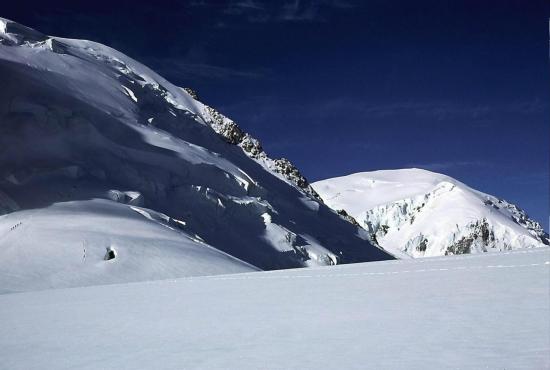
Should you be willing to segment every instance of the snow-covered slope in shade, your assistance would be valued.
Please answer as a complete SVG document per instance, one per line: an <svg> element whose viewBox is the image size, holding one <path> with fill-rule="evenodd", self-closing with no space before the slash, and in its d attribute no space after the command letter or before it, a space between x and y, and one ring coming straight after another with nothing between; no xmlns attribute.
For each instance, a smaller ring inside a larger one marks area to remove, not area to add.
<svg viewBox="0 0 550 370"><path fill-rule="evenodd" d="M4 293L31 290L150 280L189 276L250 272L258 269L205 244L198 236L192 236L185 232L185 223L167 216L141 207L125 205L101 199L58 203L46 208L16 212L0 217L0 244L1 248L0 275L0 294Z"/></svg>
<svg viewBox="0 0 550 370"><path fill-rule="evenodd" d="M412 259L315 268L169 280L141 283L54 290L0 295L0 349L1 367L9 370L54 369L377 369L548 369L550 365L550 295L550 250L541 248L510 252L423 259Z"/></svg>
<svg viewBox="0 0 550 370"><path fill-rule="evenodd" d="M118 230L109 213L124 218L128 213L136 217L135 207L140 207L145 214L162 214L160 224L169 225L167 238L173 238L173 232L181 233L182 249L190 243L211 253L210 245L237 258L219 257L229 264L224 272L243 268L242 260L261 269L272 269L389 259L393 257L368 242L368 233L346 222L320 200L299 171L286 160L273 160L266 155L258 141L240 130L235 123L197 100L187 91L172 84L148 68L111 48L89 41L50 37L8 20L0 19L0 198L1 221L7 231L23 211L36 209L36 220L49 215L40 210L58 209L59 203L70 202L74 213L68 212L49 227L35 228L29 219L19 234L25 241L16 249L4 232L0 236L0 270L10 263L8 281L0 281L0 288L24 287L15 280L26 281L29 288L43 285L37 281L51 281L50 286L66 286L77 280L90 285L97 274L97 283L109 281L136 280L150 276L173 277L216 272L203 266L196 270L194 261L186 261L190 269L167 267L163 273L164 261L153 274L140 274L121 267L112 279L93 272L88 267L76 268L65 282L50 274L55 268L31 271L29 259L38 258L37 263L60 267L57 253L45 253L42 242L55 232L58 236L55 245L66 253L70 267L80 260L83 242L99 254L112 242L89 237L80 226L76 229L70 219L90 216L90 228L96 228L95 222L112 224L101 231L112 241ZM117 238L119 254L111 264L133 261L143 269L147 261L136 262L135 258L150 258L146 254L132 255L139 249L130 248L130 239L126 242ZM102 217L97 217L86 201L103 199ZM199 254L183 252L180 259L192 259ZM169 220L182 221L176 229ZM137 224L125 235L132 237ZM152 238L158 241L164 237L157 233Z"/></svg>
<svg viewBox="0 0 550 370"><path fill-rule="evenodd" d="M548 235L537 222L530 219L527 214L516 206L503 200L475 190L448 176L420 169L404 169L400 170L386 170L360 173L319 181L312 185L328 206L336 210L343 210L356 219L358 223L370 232L373 238L380 246L396 255L403 257L409 256L416 257L485 252L548 246Z"/></svg>

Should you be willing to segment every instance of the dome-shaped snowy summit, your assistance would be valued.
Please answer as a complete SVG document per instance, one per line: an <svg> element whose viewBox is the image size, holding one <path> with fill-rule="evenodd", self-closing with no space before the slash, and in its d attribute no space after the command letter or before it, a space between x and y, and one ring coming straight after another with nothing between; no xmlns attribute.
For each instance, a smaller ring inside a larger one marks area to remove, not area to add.
<svg viewBox="0 0 550 370"><path fill-rule="evenodd" d="M373 240L385 249L400 257L417 257L497 251L548 246L548 235L537 222L529 218L527 214L516 206L506 201L473 189L462 183L448 176L420 169L402 169L358 173L317 182L312 185L327 204L335 210L344 210L372 235Z"/></svg>

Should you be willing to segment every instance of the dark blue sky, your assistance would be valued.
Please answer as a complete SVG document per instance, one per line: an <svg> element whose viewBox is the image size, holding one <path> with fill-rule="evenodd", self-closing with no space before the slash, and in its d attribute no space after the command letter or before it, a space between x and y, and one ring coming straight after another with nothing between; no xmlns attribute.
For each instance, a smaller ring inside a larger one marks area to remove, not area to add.
<svg viewBox="0 0 550 370"><path fill-rule="evenodd" d="M509 1L349 1L345 0L291 1L196 1L123 1L74 3L53 1L2 6L1 15L53 35L91 39L116 48L153 68L176 84L195 88L203 101L219 109L261 140L270 155L290 158L311 181L362 171L416 166L448 174L478 189L515 202L547 227L548 223L550 108L548 38L550 2L533 0Z"/></svg>

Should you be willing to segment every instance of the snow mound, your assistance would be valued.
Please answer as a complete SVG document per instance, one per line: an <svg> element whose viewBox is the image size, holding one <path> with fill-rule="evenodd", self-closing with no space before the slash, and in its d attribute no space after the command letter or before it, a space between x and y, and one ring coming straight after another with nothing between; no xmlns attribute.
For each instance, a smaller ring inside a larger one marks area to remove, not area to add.
<svg viewBox="0 0 550 370"><path fill-rule="evenodd" d="M66 202L39 209L14 212L0 217L0 293L57 288L151 280L190 276L221 274L256 271L256 268L215 249L195 237L182 226L167 216L150 210L140 209L102 199ZM112 250L112 257L106 258Z"/></svg>
<svg viewBox="0 0 550 370"><path fill-rule="evenodd" d="M312 185L329 206L336 210L343 210L351 215L359 224L370 232L373 238L380 246L396 255L404 257L409 256L416 257L496 251L547 246L549 243L548 236L539 224L529 218L527 214L516 206L503 200L475 190L448 176L420 169L402 169L359 173L317 182Z"/></svg>

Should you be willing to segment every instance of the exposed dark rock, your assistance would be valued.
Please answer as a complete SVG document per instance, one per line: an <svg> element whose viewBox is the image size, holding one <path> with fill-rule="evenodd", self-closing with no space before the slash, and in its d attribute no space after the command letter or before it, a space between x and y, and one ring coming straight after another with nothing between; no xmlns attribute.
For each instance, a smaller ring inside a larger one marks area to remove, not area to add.
<svg viewBox="0 0 550 370"><path fill-rule="evenodd" d="M113 248L109 247L108 246L106 253L104 257L104 260L108 261L116 258L116 252Z"/></svg>
<svg viewBox="0 0 550 370"><path fill-rule="evenodd" d="M241 143L245 135L245 134L234 122L230 121L224 123L221 127L218 133L223 137L224 137L226 141L232 144L237 145Z"/></svg>
<svg viewBox="0 0 550 370"><path fill-rule="evenodd" d="M361 227L361 225L357 222L355 218L348 214L345 210L342 209L337 211L337 213L343 218L356 226Z"/></svg>
<svg viewBox="0 0 550 370"><path fill-rule="evenodd" d="M465 236L447 248L445 255L470 253L472 246L474 243L482 247L483 251L487 251L487 247L491 246L495 241L495 236L493 231L485 218L484 218L467 226L471 231L469 235Z"/></svg>
<svg viewBox="0 0 550 370"><path fill-rule="evenodd" d="M424 236L418 245L417 244L416 250L420 252L424 252L428 249L427 248L428 241Z"/></svg>
<svg viewBox="0 0 550 370"><path fill-rule="evenodd" d="M284 158L271 160L264 151L259 141L244 131L233 121L229 119L212 107L204 106L212 120L207 122L225 141L231 144L240 146L247 155L255 159L262 158L273 162L275 171L283 175L288 180L304 191L308 195L323 204L323 202L321 198L310 185L306 178L300 172L290 161ZM188 88L183 88L189 93L196 96L196 92Z"/></svg>
<svg viewBox="0 0 550 370"><path fill-rule="evenodd" d="M244 138L242 140L240 145L244 151L254 158L258 159L263 152L264 152L262 147L258 140L252 138L249 134L245 134Z"/></svg>
<svg viewBox="0 0 550 370"><path fill-rule="evenodd" d="M491 206L496 209L500 209L501 208L497 206L492 200L488 199L486 199L485 201L484 199L484 204L490 206Z"/></svg>
<svg viewBox="0 0 550 370"><path fill-rule="evenodd" d="M470 237L463 237L463 238L456 242L452 245L448 247L446 253L445 251L445 255L451 255L466 254L470 253L472 244L473 244L474 240L474 238Z"/></svg>
<svg viewBox="0 0 550 370"><path fill-rule="evenodd" d="M200 100L196 91L193 89L186 87L182 88L194 99L200 101Z"/></svg>
<svg viewBox="0 0 550 370"><path fill-rule="evenodd" d="M281 174L290 181L296 185L301 188L309 195L319 201L322 202L320 197L310 185L308 181L290 161L284 158L274 160L275 168L276 172Z"/></svg>
<svg viewBox="0 0 550 370"><path fill-rule="evenodd" d="M307 180L303 177L299 171L290 161L285 158L275 160L276 171L291 180L297 185L302 188L306 187L308 184Z"/></svg>

